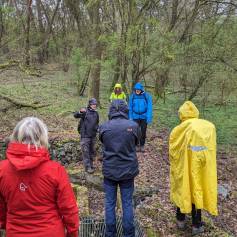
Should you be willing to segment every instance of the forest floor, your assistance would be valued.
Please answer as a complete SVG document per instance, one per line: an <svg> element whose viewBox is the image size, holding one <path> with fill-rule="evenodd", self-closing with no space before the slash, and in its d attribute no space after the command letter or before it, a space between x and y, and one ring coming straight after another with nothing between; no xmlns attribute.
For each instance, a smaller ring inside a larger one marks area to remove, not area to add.
<svg viewBox="0 0 237 237"><path fill-rule="evenodd" d="M7 109L0 112L0 140L3 140L10 135L13 128L20 119L26 116L36 116L44 120L49 128L49 137L57 137L63 140L67 137L77 138L77 121L74 120L71 113L76 110L81 106L86 104L87 97L78 98L75 83L68 74L61 73L56 65L48 65L44 70L43 76L39 78L29 77L13 69L0 72L0 93L10 97L18 101L31 104L49 104L51 105L39 109L23 108L17 107L4 100L0 99L0 109L5 108ZM136 187L155 187L159 189L158 193L139 201L136 211L136 215L142 225L147 231L149 237L162 236L190 236L191 231L190 226L183 232L177 231L175 220L175 207L170 203L169 194L169 170L168 147L168 138L170 130L178 121L173 115L177 110L177 106L160 103L155 109L160 116L157 120L156 116L153 121L158 121L163 125L158 128L156 123L148 129L148 135L145 153L139 153L138 156L140 168L140 173L136 180ZM233 123L228 120L231 116L236 116L236 108L232 106L230 110L226 109L221 113L217 115L219 109L214 113L217 119L218 131L222 139L218 151L217 161L218 163L218 184L228 192L224 196L220 194L218 197L218 202L219 216L213 217L203 211L203 217L206 224L206 232L201 236L237 236L237 213L236 209L237 203L237 157L236 140L236 133L234 129L237 119L232 119ZM88 195L90 200L90 215L103 216L103 193L90 188ZM107 116L107 109L108 105L107 98L109 96L102 92L103 108L99 110L101 120L105 120ZM97 174L101 172L101 163L96 161ZM75 166L82 169L82 162ZM223 130L221 125L225 126ZM207 109L206 113L210 114ZM188 220L190 224L190 216Z"/></svg>
<svg viewBox="0 0 237 237"><path fill-rule="evenodd" d="M156 194L150 195L138 201L138 204L136 208L136 216L146 231L148 237L157 237L161 236L168 237L182 236L186 237L191 236L191 220L190 215L187 215L188 225L186 231L178 231L176 226L175 215L175 206L170 202L169 193L169 170L168 147L168 131L165 129L159 132L153 130L149 130L145 153L138 153L139 167L140 173L135 180L135 187L140 189L153 188L158 188L158 192ZM235 172L237 168L236 156L218 152L218 184L231 187L231 189L226 197L223 197L220 193L218 196L218 206L219 214L216 218L203 211L202 213L206 231L201 236L219 237L230 236L237 236L237 214L236 210L237 202L237 173ZM90 215L97 217L103 217L104 209L104 194L94 189L89 190ZM98 155L96 163L97 174L101 174L101 163ZM81 161L76 167L78 170L83 169L83 165ZM121 209L118 210L120 214Z"/></svg>

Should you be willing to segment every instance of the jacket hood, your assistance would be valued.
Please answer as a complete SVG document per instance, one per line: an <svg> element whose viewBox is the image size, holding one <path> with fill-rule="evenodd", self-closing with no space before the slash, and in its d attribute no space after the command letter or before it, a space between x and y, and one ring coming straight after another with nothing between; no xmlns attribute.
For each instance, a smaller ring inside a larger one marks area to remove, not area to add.
<svg viewBox="0 0 237 237"><path fill-rule="evenodd" d="M115 83L114 89L118 88L122 89L122 88L121 84L117 83L116 85Z"/></svg>
<svg viewBox="0 0 237 237"><path fill-rule="evenodd" d="M109 111L109 119L111 119L115 117L123 117L128 119L128 107L125 101L124 100L116 99L118 100L113 100L113 102L111 104Z"/></svg>
<svg viewBox="0 0 237 237"><path fill-rule="evenodd" d="M10 163L18 170L25 170L34 168L38 166L42 163L46 161L50 160L50 158L49 153L47 149L42 147L35 149L37 148L33 145L24 144L20 143L14 143L14 142L9 144L6 152L6 156Z"/></svg>
<svg viewBox="0 0 237 237"><path fill-rule="evenodd" d="M179 116L181 121L184 121L191 118L199 118L199 112L196 106L190 101L186 101L179 109Z"/></svg>
<svg viewBox="0 0 237 237"><path fill-rule="evenodd" d="M142 84L138 82L138 83L135 84L134 89L135 90L139 90L144 91L144 88Z"/></svg>

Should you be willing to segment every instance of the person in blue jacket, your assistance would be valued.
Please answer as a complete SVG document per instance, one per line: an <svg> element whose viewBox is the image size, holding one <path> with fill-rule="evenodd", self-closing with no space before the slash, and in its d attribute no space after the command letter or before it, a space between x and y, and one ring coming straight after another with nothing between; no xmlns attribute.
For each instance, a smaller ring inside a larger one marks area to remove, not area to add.
<svg viewBox="0 0 237 237"><path fill-rule="evenodd" d="M144 148L146 137L147 124L150 124L152 121L152 96L148 93L144 91L144 86L140 83L136 83L134 87L133 93L130 95L129 102L129 119L134 121L137 122L141 130L141 136L137 150L139 152L145 152Z"/></svg>

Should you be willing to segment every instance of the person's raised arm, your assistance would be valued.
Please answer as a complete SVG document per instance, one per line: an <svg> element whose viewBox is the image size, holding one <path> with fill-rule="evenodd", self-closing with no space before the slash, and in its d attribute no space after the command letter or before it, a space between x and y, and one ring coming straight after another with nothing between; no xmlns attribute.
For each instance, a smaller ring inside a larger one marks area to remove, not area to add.
<svg viewBox="0 0 237 237"><path fill-rule="evenodd" d="M74 118L80 118L84 119L86 114L86 110L87 109L83 108L78 112L75 112L74 114Z"/></svg>

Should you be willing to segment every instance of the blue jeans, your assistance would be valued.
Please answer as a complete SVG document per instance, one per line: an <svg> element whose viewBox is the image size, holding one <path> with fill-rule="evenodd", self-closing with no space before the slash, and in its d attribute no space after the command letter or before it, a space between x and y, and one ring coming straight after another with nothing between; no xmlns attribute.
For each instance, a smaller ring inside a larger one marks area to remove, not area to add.
<svg viewBox="0 0 237 237"><path fill-rule="evenodd" d="M119 186L120 188L122 204L123 214L122 222L123 226L123 236L126 237L135 237L134 217L133 206L133 201L132 201L134 189L134 179L125 180L121 181L115 181L104 178L105 202L105 212L106 232L105 237L116 237L116 214L115 210L117 199L117 187Z"/></svg>

